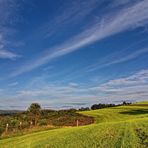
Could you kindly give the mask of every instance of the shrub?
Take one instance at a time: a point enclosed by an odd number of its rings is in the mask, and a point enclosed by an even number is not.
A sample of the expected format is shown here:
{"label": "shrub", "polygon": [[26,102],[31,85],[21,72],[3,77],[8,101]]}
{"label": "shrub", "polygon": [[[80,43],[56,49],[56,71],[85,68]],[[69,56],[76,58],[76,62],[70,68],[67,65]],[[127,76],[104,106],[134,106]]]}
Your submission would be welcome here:
{"label": "shrub", "polygon": [[48,123],[46,119],[41,119],[40,121],[39,119],[38,125],[41,125],[39,126],[43,125],[47,125]]}
{"label": "shrub", "polygon": [[5,130],[5,128],[1,127],[0,128],[0,137],[2,135]]}

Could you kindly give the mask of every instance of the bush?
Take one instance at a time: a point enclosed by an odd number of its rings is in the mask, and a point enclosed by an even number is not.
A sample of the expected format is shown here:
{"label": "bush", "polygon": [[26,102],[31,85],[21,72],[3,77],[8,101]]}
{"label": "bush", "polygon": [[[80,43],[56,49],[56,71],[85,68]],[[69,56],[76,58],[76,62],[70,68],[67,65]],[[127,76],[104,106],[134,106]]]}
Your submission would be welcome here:
{"label": "bush", "polygon": [[81,111],[87,111],[91,109],[88,107],[82,107],[78,110]]}
{"label": "bush", "polygon": [[16,127],[18,125],[19,121],[16,119],[12,119],[11,118],[10,123],[12,127]]}
{"label": "bush", "polygon": [[0,128],[0,137],[2,135],[5,130],[5,128],[1,127]]}
{"label": "bush", "polygon": [[39,126],[43,125],[47,125],[48,123],[46,119],[43,119],[39,120],[38,124]]}
{"label": "bush", "polygon": [[23,121],[22,124],[22,129],[29,128],[30,127],[30,123],[26,121]]}

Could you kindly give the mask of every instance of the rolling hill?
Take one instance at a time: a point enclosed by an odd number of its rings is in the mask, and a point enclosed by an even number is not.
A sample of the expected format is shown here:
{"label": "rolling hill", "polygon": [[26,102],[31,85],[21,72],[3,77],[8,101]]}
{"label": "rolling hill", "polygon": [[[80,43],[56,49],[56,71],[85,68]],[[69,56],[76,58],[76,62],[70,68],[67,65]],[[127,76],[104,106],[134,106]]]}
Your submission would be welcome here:
{"label": "rolling hill", "polygon": [[24,135],[0,140],[0,147],[3,148],[40,148],[44,147],[55,148],[144,148],[148,147],[148,102],[143,103],[137,103],[133,105],[125,106],[121,106],[90,111],[79,112],[84,115],[93,116],[95,119],[95,123],[90,125],[78,127],[69,127],[58,129],[42,131]]}

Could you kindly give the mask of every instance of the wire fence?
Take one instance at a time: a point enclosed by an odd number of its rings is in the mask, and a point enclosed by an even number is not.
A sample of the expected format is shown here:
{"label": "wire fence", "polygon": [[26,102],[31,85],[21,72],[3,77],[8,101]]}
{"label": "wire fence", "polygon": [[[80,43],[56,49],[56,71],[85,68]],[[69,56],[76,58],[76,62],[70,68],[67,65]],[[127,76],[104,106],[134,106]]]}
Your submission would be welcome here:
{"label": "wire fence", "polygon": [[33,127],[33,123],[31,122],[26,123],[28,124],[21,122],[19,122],[19,124],[14,125],[10,123],[2,124],[0,124],[0,130],[4,132],[5,130],[5,132],[12,131],[17,131],[15,130],[19,131],[17,130],[22,130],[26,128],[32,128]]}

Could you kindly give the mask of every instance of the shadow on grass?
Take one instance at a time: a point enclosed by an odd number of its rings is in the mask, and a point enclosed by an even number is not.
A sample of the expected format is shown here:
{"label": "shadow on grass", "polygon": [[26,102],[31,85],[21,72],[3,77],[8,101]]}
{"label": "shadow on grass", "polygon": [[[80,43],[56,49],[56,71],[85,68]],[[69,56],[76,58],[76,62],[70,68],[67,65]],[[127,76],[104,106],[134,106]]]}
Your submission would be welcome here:
{"label": "shadow on grass", "polygon": [[137,110],[124,111],[119,113],[121,114],[134,115],[147,114],[148,114],[148,109],[135,109]]}

